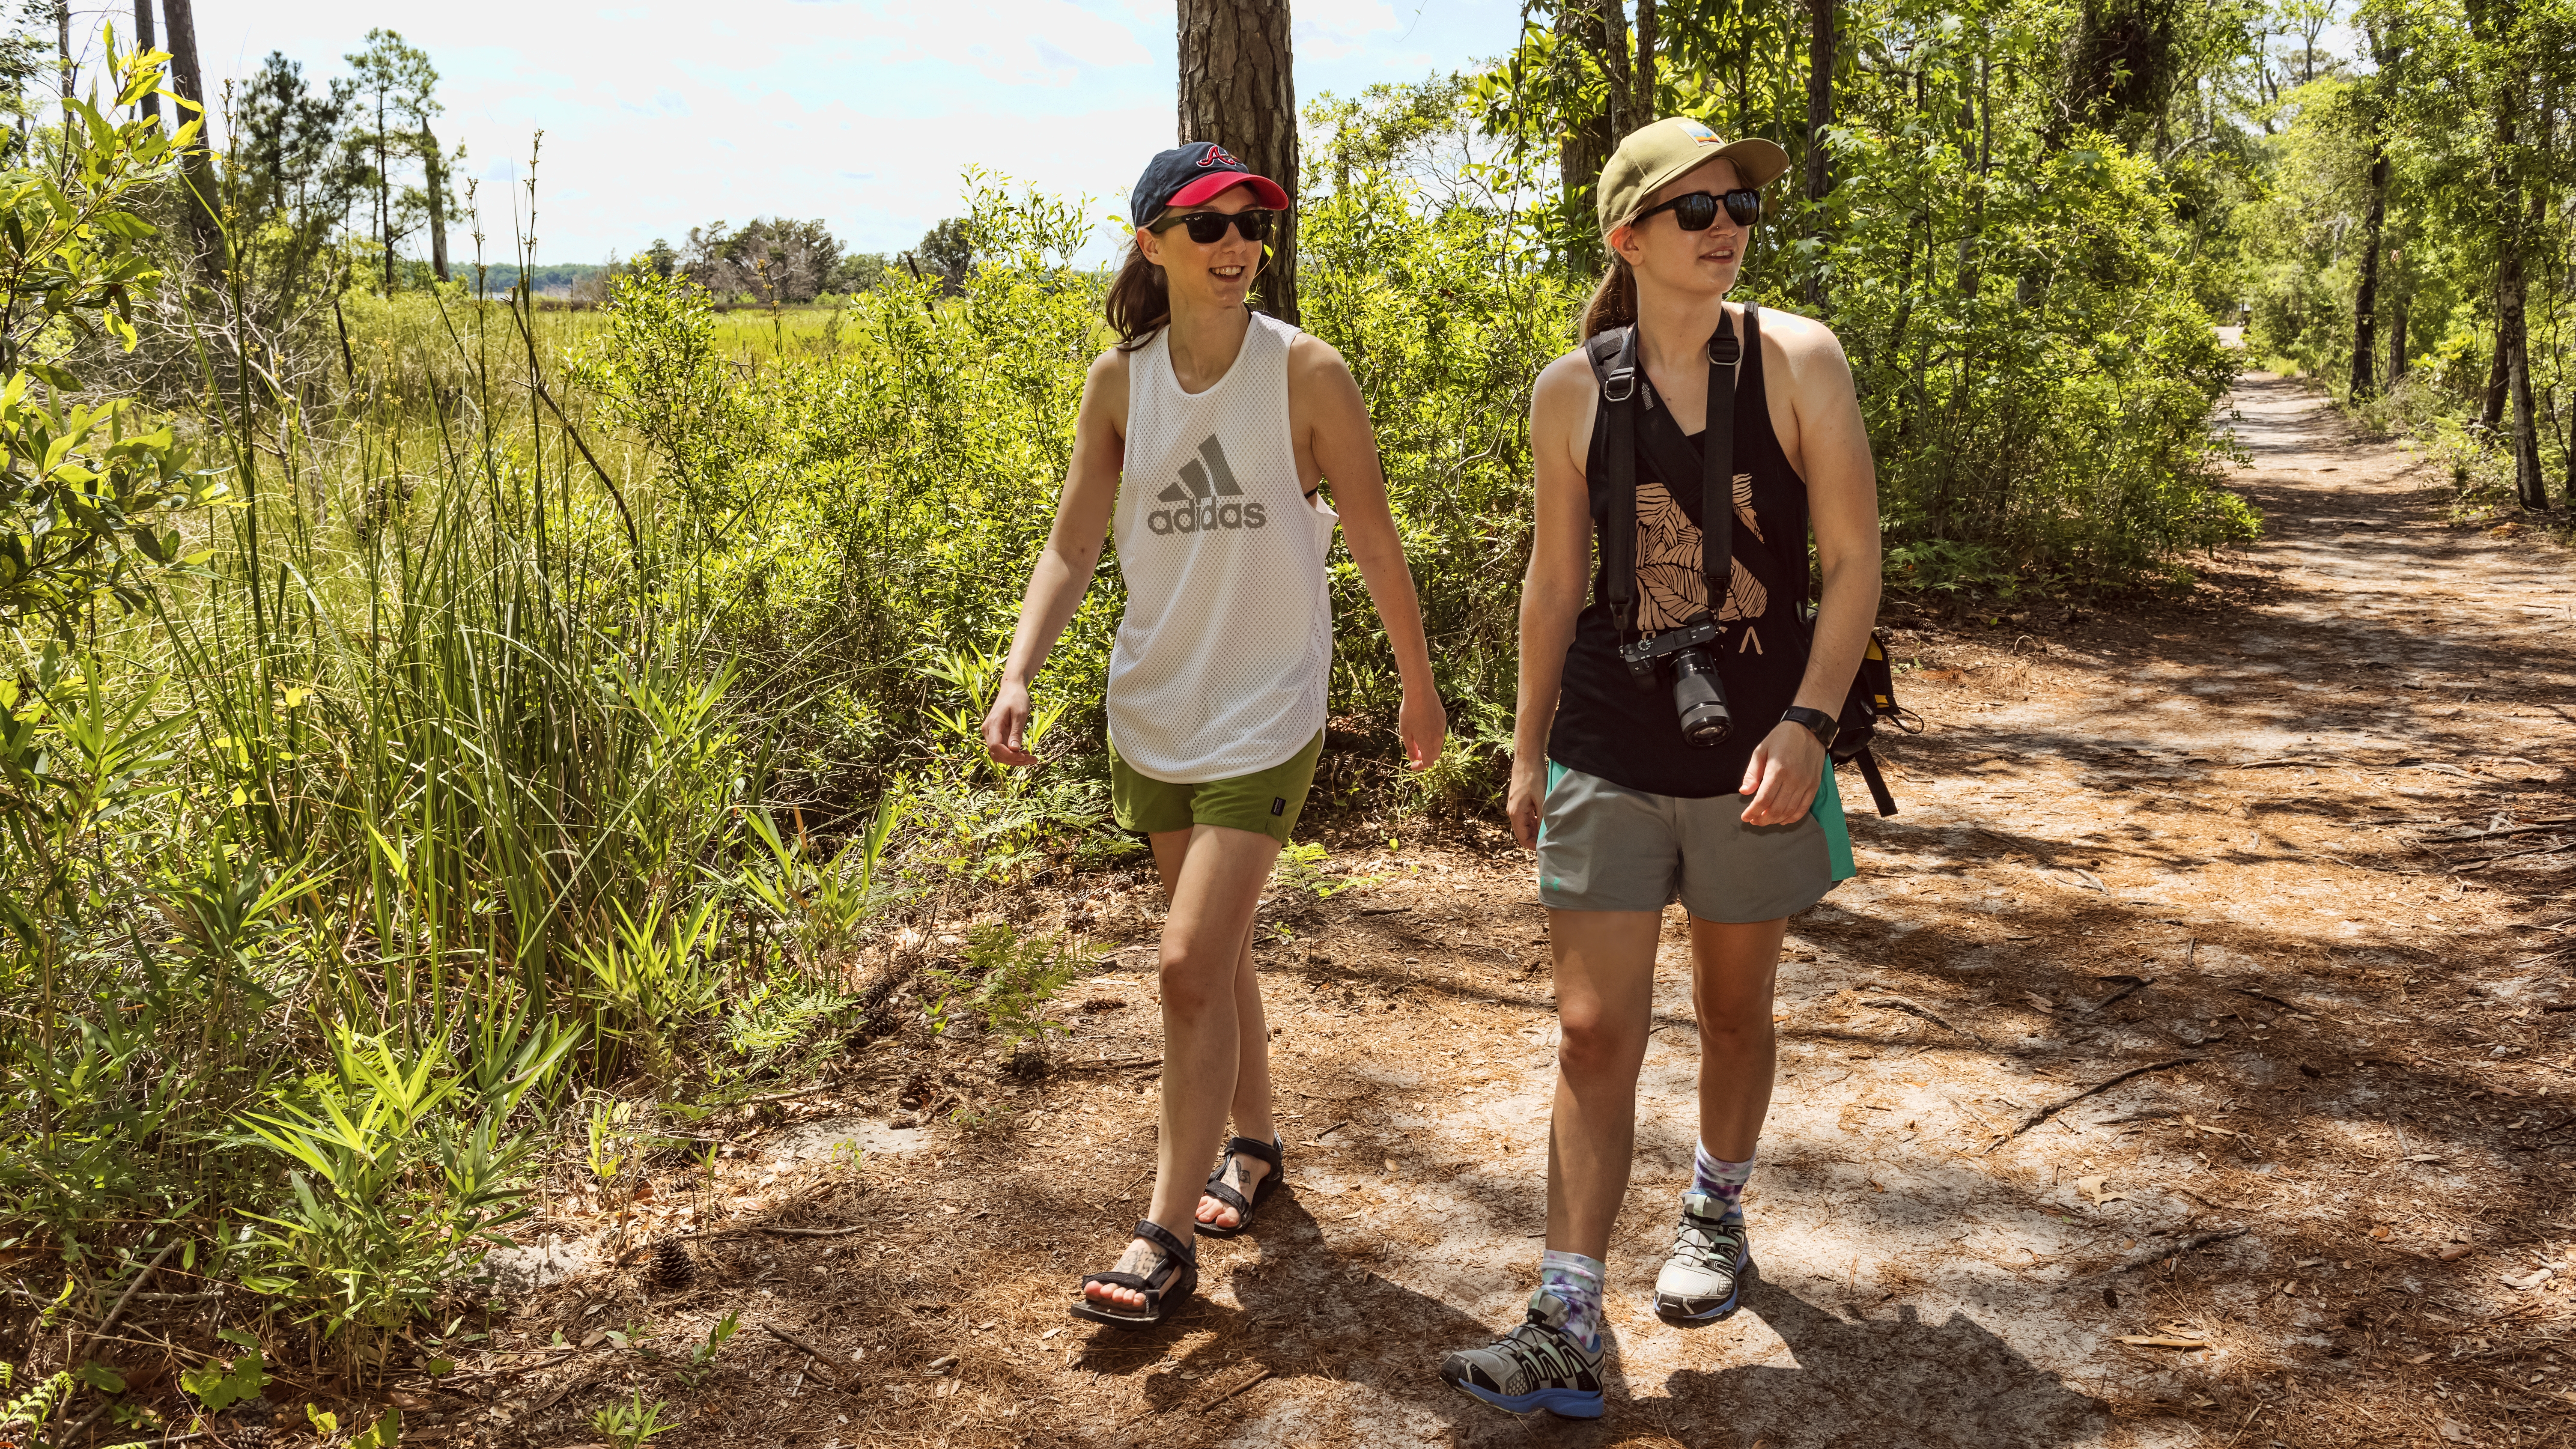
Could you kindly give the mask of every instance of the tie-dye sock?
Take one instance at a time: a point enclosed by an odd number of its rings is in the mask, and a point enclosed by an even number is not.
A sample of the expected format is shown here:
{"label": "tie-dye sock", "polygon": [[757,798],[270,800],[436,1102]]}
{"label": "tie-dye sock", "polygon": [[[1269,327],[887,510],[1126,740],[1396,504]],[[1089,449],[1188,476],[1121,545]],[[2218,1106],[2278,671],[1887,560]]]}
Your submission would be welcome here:
{"label": "tie-dye sock", "polygon": [[1605,1270],[1602,1261],[1578,1254],[1543,1250],[1540,1268],[1540,1287],[1567,1304],[1566,1327],[1589,1353],[1598,1347]]}
{"label": "tie-dye sock", "polygon": [[1739,1223],[1742,1219],[1741,1198],[1754,1164],[1752,1157],[1738,1163],[1714,1157],[1703,1144],[1696,1148],[1694,1177],[1691,1190],[1708,1195],[1726,1204],[1722,1221]]}

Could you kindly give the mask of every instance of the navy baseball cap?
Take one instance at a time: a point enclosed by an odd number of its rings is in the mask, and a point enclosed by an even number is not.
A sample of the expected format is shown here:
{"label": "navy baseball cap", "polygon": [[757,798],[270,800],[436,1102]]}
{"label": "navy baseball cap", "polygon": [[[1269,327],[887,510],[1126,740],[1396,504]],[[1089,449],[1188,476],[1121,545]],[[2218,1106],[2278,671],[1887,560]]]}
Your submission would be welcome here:
{"label": "navy baseball cap", "polygon": [[1144,228],[1167,208],[1195,205],[1235,186],[1250,186],[1261,206],[1274,209],[1288,208],[1291,199],[1275,181],[1252,172],[1222,147],[1210,142],[1196,142],[1160,152],[1148,163],[1131,197],[1131,215],[1135,226]]}

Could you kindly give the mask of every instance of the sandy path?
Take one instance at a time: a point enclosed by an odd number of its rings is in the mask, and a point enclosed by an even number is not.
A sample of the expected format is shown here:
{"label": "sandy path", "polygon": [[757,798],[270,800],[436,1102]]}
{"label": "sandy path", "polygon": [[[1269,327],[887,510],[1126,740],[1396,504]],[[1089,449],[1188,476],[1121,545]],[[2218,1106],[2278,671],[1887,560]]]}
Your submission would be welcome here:
{"label": "sandy path", "polygon": [[[1295,1190],[1265,1207],[1257,1238],[1205,1245],[1205,1298],[1167,1331],[1121,1336],[1070,1324],[1059,1305],[1141,1208],[1152,1121],[1151,1037],[1150,953],[1076,991],[1067,1065],[1039,1082],[994,1075],[971,1048],[921,1040],[878,1050],[808,1126],[747,1134],[713,1212],[863,1225],[850,1239],[747,1239],[700,1248],[700,1285],[676,1297],[613,1274],[575,1280],[520,1325],[538,1338],[605,1302],[678,1345],[732,1305],[863,1356],[858,1393],[817,1393],[804,1356],[772,1341],[744,1347],[692,1395],[690,1424],[659,1443],[1441,1445],[1837,1445],[2540,1444],[2569,1439],[2570,1154],[2576,1138],[2576,992],[2566,985],[2569,803],[2576,728],[2564,559],[2444,525],[2423,462],[2399,448],[2349,442],[2310,396],[2259,376],[2236,399],[2268,535],[2173,603],[1899,621],[1900,690],[1932,728],[1889,749],[1903,814],[1883,822],[1848,788],[1863,874],[1796,922],[1781,970],[1782,1077],[1748,1207],[1760,1276],[1733,1320],[1688,1330],[1655,1321],[1646,1301],[1689,1161],[1694,1047],[1678,931],[1667,933],[1634,1192],[1611,1257],[1612,1412],[1598,1425],[1513,1421],[1436,1383],[1436,1356],[1514,1321],[1535,1272],[1552,1065],[1543,925],[1522,859],[1488,825],[1435,848],[1337,852],[1330,900],[1286,894],[1263,936]],[[553,1407],[531,1407],[567,1375],[533,1375],[499,1401],[526,1443],[628,1381],[675,1393],[667,1373],[601,1356]],[[861,1168],[828,1166],[821,1149],[883,1119],[901,1099],[979,1122],[888,1138]],[[1096,933],[1150,943],[1145,892],[1086,886]],[[2032,1113],[2137,1067],[2154,1069],[2008,1137]],[[2121,1344],[2168,1331],[2204,1349]]]}

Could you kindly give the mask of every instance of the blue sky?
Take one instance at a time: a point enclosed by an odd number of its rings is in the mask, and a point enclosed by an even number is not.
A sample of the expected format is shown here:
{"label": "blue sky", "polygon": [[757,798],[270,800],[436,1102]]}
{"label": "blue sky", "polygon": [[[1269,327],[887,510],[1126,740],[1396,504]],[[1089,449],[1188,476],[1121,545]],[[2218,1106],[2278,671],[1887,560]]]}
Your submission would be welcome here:
{"label": "blue sky", "polygon": [[[977,163],[1058,195],[1093,195],[1103,215],[1120,204],[1149,153],[1175,141],[1175,13],[1169,0],[731,0],[711,5],[642,0],[602,5],[450,0],[427,11],[316,0],[197,0],[199,36],[210,93],[279,49],[318,77],[340,74],[370,25],[393,24],[441,70],[442,140],[469,148],[464,174],[479,178],[489,254],[506,253],[533,131],[545,131],[536,232],[544,261],[595,261],[720,218],[737,224],[755,215],[820,216],[854,250],[907,248],[936,219],[956,213],[961,168]],[[1292,11],[1298,98],[1449,71],[1507,49],[1518,27],[1519,5],[1505,0],[1296,0]]]}

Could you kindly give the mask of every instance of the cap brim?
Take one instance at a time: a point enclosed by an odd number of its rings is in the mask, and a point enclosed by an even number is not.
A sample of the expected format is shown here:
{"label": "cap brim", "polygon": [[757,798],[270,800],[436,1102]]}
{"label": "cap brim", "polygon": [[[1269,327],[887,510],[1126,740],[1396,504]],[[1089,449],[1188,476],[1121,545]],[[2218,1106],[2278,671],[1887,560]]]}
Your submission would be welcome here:
{"label": "cap brim", "polygon": [[1650,196],[1672,182],[1718,159],[1724,159],[1733,163],[1743,186],[1758,190],[1786,173],[1790,165],[1788,154],[1777,143],[1761,138],[1743,138],[1705,155],[1696,156],[1648,178],[1638,191],[1641,196]]}
{"label": "cap brim", "polygon": [[1165,204],[1167,209],[1199,204],[1237,186],[1249,186],[1261,206],[1274,209],[1286,209],[1291,201],[1283,188],[1269,178],[1246,172],[1219,172],[1195,179],[1173,194]]}

